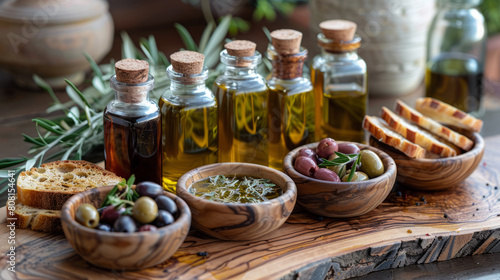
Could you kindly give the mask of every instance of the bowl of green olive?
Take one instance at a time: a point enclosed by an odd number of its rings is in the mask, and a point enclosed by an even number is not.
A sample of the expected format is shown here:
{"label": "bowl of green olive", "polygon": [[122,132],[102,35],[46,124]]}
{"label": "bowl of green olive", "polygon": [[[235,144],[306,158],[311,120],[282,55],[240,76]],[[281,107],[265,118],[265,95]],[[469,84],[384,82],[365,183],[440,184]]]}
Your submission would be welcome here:
{"label": "bowl of green olive", "polygon": [[123,182],[114,186],[108,186],[92,189],[72,196],[63,206],[61,216],[63,230],[68,241],[79,255],[87,261],[97,266],[110,269],[129,270],[143,269],[157,265],[168,259],[174,254],[184,241],[189,231],[191,220],[191,213],[187,204],[181,199],[175,195],[164,191],[160,185],[150,182],[142,182],[134,186],[130,183]]}
{"label": "bowl of green olive", "polygon": [[308,144],[297,148],[288,153],[284,159],[284,171],[295,183],[298,191],[297,203],[310,212],[320,216],[340,218],[347,218],[359,216],[368,213],[379,205],[389,194],[395,182],[397,172],[394,160],[386,153],[378,149],[363,144],[351,142],[338,142],[330,138],[326,138],[319,142]]}

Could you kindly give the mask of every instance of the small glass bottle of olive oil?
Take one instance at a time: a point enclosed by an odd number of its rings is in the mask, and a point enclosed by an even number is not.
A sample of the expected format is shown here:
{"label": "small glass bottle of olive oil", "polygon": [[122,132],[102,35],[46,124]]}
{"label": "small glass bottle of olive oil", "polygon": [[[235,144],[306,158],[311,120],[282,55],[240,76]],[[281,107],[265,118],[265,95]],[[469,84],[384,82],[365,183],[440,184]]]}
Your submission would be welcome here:
{"label": "small glass bottle of olive oil", "polygon": [[145,61],[133,59],[122,59],[115,64],[115,75],[110,79],[111,88],[115,90],[115,99],[108,104],[104,111],[104,130],[105,164],[106,169],[111,171],[122,177],[127,178],[134,174],[137,182],[148,181],[161,182],[160,119],[159,106],[148,98],[149,93],[154,87],[154,78],[148,74],[149,64]]}
{"label": "small glass bottle of olive oil", "polygon": [[482,102],[484,92],[483,85],[483,75],[487,36],[484,17],[476,7],[483,1],[480,0],[438,0],[438,10],[433,20],[429,31],[427,43],[426,92],[426,96],[438,99],[468,113],[478,116],[484,113]]}
{"label": "small glass bottle of olive oil", "polygon": [[214,91],[219,107],[219,162],[246,162],[264,165],[268,166],[268,148],[267,129],[268,123],[267,116],[268,90],[265,79],[256,72],[256,67],[261,61],[261,54],[255,50],[256,44],[249,41],[236,40],[226,44],[220,55],[222,63],[226,65],[225,73],[215,80]]}
{"label": "small glass bottle of olive oil", "polygon": [[318,34],[318,44],[322,49],[322,53],[314,58],[312,65],[311,77],[313,83],[317,107],[322,109],[316,110],[317,132],[317,141],[328,136],[336,140],[349,141],[361,143],[366,142],[366,135],[362,127],[362,121],[367,112],[368,105],[367,82],[367,70],[365,61],[357,55],[357,51],[361,43],[361,38],[355,35],[356,27],[355,23],[343,20],[331,20],[320,23],[322,33]]}
{"label": "small glass bottle of olive oil", "polygon": [[294,30],[286,29],[281,30],[276,30],[271,33],[272,44],[268,47],[267,54],[272,63],[272,73],[271,77],[268,81],[269,93],[268,117],[269,121],[269,166],[279,170],[283,170],[283,159],[289,151],[299,146],[315,141],[315,103],[312,84],[309,79],[303,77],[303,69],[304,63],[307,58],[308,50],[300,46],[302,37],[302,33]]}
{"label": "small glass bottle of olive oil", "polygon": [[175,193],[177,180],[186,172],[200,166],[217,162],[218,142],[218,110],[216,100],[210,89],[206,87],[205,82],[208,77],[208,68],[203,67],[204,55],[200,53],[189,51],[181,51],[170,55],[171,65],[167,69],[167,74],[171,81],[170,88],[165,91],[159,101],[162,125],[162,179],[163,187],[168,191]]}

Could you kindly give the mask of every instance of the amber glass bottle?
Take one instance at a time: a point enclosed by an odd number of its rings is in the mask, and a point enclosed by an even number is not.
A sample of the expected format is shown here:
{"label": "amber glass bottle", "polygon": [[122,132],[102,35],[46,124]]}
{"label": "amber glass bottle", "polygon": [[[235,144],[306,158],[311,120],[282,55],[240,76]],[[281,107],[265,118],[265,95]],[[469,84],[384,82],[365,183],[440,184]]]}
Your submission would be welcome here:
{"label": "amber glass bottle", "polygon": [[148,62],[131,59],[125,59],[115,63],[116,75],[111,78],[111,88],[115,90],[115,99],[108,104],[104,111],[104,134],[105,156],[105,168],[127,179],[134,173],[137,182],[146,181],[161,182],[161,164],[160,141],[161,130],[159,109],[155,102],[151,101],[148,96],[154,85],[154,79],[148,72],[149,67]]}
{"label": "amber glass bottle", "polygon": [[211,91],[205,86],[205,82],[208,77],[208,70],[203,67],[204,56],[199,53],[188,51],[182,51],[172,54],[171,59],[172,65],[167,68],[167,74],[171,80],[170,88],[165,91],[159,101],[162,123],[162,175],[163,187],[167,190],[175,193],[177,180],[186,172],[200,166],[217,162],[218,109],[215,98]]}
{"label": "amber glass bottle", "polygon": [[221,60],[226,66],[224,74],[218,77],[215,82],[214,91],[219,107],[219,162],[246,162],[264,165],[268,165],[268,145],[267,128],[268,124],[267,115],[268,89],[264,78],[256,72],[256,67],[261,61],[261,54],[255,51],[255,43],[248,41],[238,41],[229,42],[220,54]]}
{"label": "amber glass bottle", "polygon": [[304,63],[307,58],[307,49],[300,47],[302,35],[299,31],[283,29],[271,32],[272,44],[268,49],[267,54],[273,65],[271,78],[268,81],[269,91],[269,105],[268,109],[269,127],[269,166],[279,170],[283,169],[283,159],[289,151],[299,146],[315,141],[315,104],[313,90],[311,82],[302,75]]}
{"label": "amber glass bottle", "polygon": [[362,127],[362,120],[367,112],[368,104],[366,63],[357,54],[357,50],[360,46],[361,38],[354,35],[356,28],[354,23],[342,20],[331,20],[320,23],[322,31],[318,36],[318,43],[322,49],[322,53],[314,58],[312,65],[311,78],[313,83],[317,107],[322,108],[316,111],[317,131],[317,141],[328,136],[336,140],[349,141],[362,143],[366,141],[365,133]]}

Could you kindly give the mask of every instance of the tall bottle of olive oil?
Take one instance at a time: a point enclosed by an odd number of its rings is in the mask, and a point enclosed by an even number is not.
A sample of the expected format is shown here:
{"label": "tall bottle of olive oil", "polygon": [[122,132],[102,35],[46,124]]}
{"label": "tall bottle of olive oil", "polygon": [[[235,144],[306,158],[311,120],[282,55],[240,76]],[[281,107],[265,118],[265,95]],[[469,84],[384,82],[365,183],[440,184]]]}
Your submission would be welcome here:
{"label": "tall bottle of olive oil", "polygon": [[267,117],[268,89],[264,78],[256,72],[256,67],[261,61],[261,54],[255,50],[256,44],[249,41],[236,40],[226,44],[225,49],[220,53],[221,61],[227,66],[224,73],[215,80],[214,91],[219,107],[219,162],[246,162],[264,165],[268,165],[268,121]]}
{"label": "tall bottle of olive oil", "polygon": [[115,92],[115,99],[108,104],[104,111],[104,129],[105,165],[106,169],[111,171],[122,177],[127,178],[134,174],[136,178],[136,182],[149,181],[160,183],[161,179],[161,150],[160,145],[161,137],[160,115],[158,105],[149,99],[149,93],[154,87],[154,78],[148,74],[149,68],[148,62],[134,59],[122,59],[115,64],[115,74],[110,80],[111,87]]}
{"label": "tall bottle of olive oil", "polygon": [[210,89],[205,86],[205,82],[208,77],[208,70],[203,66],[204,55],[196,52],[188,51],[182,51],[170,55],[171,65],[167,69],[167,74],[171,81],[170,88],[165,91],[159,101],[162,125],[162,175],[163,187],[167,190],[175,193],[176,182],[183,174],[190,170],[200,166],[217,162],[218,110],[216,100]]}
{"label": "tall bottle of olive oil", "polygon": [[482,115],[483,75],[486,41],[487,36],[484,18],[480,11],[476,8],[483,0],[439,0],[437,12],[430,27],[427,45],[426,96],[435,98],[452,105],[466,112],[478,115]]}
{"label": "tall bottle of olive oil", "polygon": [[309,79],[303,77],[303,69],[304,63],[307,58],[308,50],[300,46],[302,37],[302,33],[294,30],[286,29],[281,30],[276,30],[271,33],[272,44],[268,47],[267,54],[272,63],[272,73],[271,77],[268,81],[269,91],[269,104],[268,108],[269,128],[269,166],[279,170],[283,170],[283,159],[289,151],[299,146],[315,141],[315,103],[312,85]]}
{"label": "tall bottle of olive oil", "polygon": [[322,49],[322,53],[313,59],[311,75],[316,99],[316,106],[320,108],[316,111],[317,131],[317,141],[328,136],[337,140],[359,142],[366,142],[365,133],[362,127],[362,120],[367,112],[368,104],[366,63],[358,56],[357,51],[361,43],[361,38],[355,35],[356,27],[355,23],[343,20],[331,20],[320,23],[322,33],[318,34],[318,44]]}

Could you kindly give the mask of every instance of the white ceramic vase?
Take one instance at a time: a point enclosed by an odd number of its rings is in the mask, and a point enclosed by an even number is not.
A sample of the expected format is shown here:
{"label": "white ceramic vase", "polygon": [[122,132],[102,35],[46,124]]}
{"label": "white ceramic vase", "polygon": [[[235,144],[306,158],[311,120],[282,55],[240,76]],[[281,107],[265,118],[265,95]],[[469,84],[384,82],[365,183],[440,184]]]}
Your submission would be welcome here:
{"label": "white ceramic vase", "polygon": [[43,78],[53,87],[60,88],[65,86],[64,77],[77,84],[83,81],[85,72],[90,66],[84,56],[84,52],[88,53],[94,60],[99,61],[108,53],[112,45],[113,37],[113,22],[109,13],[107,1],[95,0],[8,0],[0,3],[0,37],[4,38],[0,42],[0,67],[12,73],[16,83],[23,87],[35,87],[32,77],[35,73]]}
{"label": "white ceramic vase", "polygon": [[325,20],[334,19],[343,19],[356,22],[358,26],[357,33],[363,39],[359,54],[367,62],[369,95],[402,95],[407,94],[416,89],[422,82],[424,76],[426,55],[425,53],[427,32],[435,10],[434,0],[309,0],[311,15],[311,27],[314,33],[320,33],[319,23]]}

